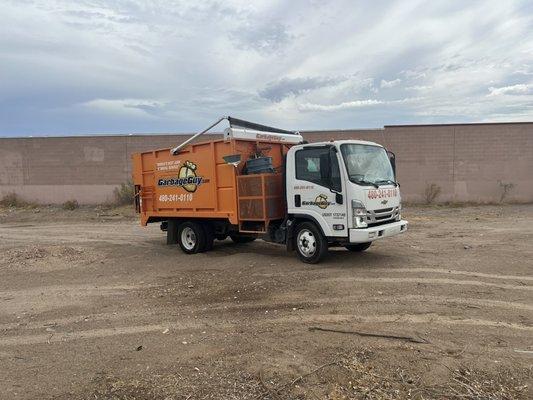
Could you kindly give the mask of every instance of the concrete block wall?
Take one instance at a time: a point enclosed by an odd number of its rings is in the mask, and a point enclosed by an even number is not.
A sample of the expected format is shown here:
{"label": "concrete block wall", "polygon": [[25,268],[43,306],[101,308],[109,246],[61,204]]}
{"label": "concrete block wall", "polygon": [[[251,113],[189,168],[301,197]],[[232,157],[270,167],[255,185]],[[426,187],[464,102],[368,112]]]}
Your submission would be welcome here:
{"label": "concrete block wall", "polygon": [[[43,138],[0,138],[0,198],[9,193],[16,193],[26,200],[46,204],[60,204],[68,200],[76,199],[80,204],[96,204],[114,202],[114,189],[131,178],[131,153],[174,146],[191,135],[150,135],[110,136],[57,137]],[[220,135],[207,135],[206,140],[212,139]]]}
{"label": "concrete block wall", "polygon": [[[435,201],[442,202],[500,202],[505,185],[512,185],[504,200],[510,202],[533,202],[533,123],[508,123],[504,124],[476,124],[387,126],[383,129],[303,132],[304,137],[311,142],[339,139],[358,139],[374,141],[382,144],[396,153],[398,173],[403,199],[412,202],[424,202],[426,188],[433,183],[442,191]],[[74,199],[83,204],[94,204],[114,201],[114,189],[131,177],[131,153],[141,151],[171,147],[187,139],[190,135],[139,135],[121,136],[54,137],[48,138],[0,138],[0,197],[13,192],[30,201],[59,204]],[[214,134],[204,136],[205,141],[221,136]]]}

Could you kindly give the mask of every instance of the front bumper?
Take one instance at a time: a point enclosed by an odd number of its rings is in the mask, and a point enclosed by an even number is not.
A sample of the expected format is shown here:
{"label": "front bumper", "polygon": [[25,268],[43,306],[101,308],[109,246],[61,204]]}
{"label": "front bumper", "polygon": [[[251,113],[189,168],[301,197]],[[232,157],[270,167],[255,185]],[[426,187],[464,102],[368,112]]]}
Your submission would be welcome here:
{"label": "front bumper", "polygon": [[369,242],[386,237],[388,237],[403,233],[407,230],[408,225],[408,221],[403,220],[395,222],[374,227],[359,229],[349,229],[349,239],[350,243],[364,243]]}

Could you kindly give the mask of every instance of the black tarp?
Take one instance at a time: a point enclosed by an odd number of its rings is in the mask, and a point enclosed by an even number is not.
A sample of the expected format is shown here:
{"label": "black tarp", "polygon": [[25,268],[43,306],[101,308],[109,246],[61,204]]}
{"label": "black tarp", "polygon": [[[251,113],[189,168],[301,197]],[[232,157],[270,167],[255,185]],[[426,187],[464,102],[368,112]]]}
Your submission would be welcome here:
{"label": "black tarp", "polygon": [[269,132],[288,134],[294,134],[297,132],[285,130],[264,125],[259,124],[243,120],[227,116],[227,118],[231,127],[235,126],[243,128],[253,129],[253,130]]}

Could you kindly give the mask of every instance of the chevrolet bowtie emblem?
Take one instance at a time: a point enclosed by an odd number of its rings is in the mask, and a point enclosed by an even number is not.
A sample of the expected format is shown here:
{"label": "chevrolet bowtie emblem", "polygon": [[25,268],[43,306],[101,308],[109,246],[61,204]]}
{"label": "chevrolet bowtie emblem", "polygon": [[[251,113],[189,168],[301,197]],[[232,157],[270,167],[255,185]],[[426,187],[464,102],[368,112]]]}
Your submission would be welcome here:
{"label": "chevrolet bowtie emblem", "polygon": [[382,204],[384,205],[388,203],[388,200],[385,199],[381,201],[381,205]]}

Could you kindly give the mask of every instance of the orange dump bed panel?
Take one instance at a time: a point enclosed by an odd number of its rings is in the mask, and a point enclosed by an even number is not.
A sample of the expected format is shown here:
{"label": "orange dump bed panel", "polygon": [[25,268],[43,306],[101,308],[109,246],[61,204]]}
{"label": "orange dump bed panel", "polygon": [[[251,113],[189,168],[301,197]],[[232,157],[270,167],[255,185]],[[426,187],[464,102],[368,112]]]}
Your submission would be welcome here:
{"label": "orange dump bed panel", "polygon": [[[172,217],[197,218],[221,218],[226,219],[237,226],[242,219],[239,215],[239,203],[243,208],[241,216],[250,215],[257,219],[280,218],[284,211],[281,181],[281,169],[284,155],[289,146],[278,143],[258,143],[250,141],[234,140],[227,141],[218,140],[192,144],[185,147],[176,155],[171,155],[169,148],[133,154],[133,178],[138,194],[142,225],[146,225],[151,220],[159,220]],[[246,160],[254,156],[259,150],[262,155],[272,157],[275,173],[262,175],[241,175]],[[242,160],[237,168],[224,162],[223,156],[240,154]],[[239,188],[243,198],[239,202]],[[249,207],[255,207],[256,211],[251,212]],[[257,186],[257,190],[250,189]]]}

